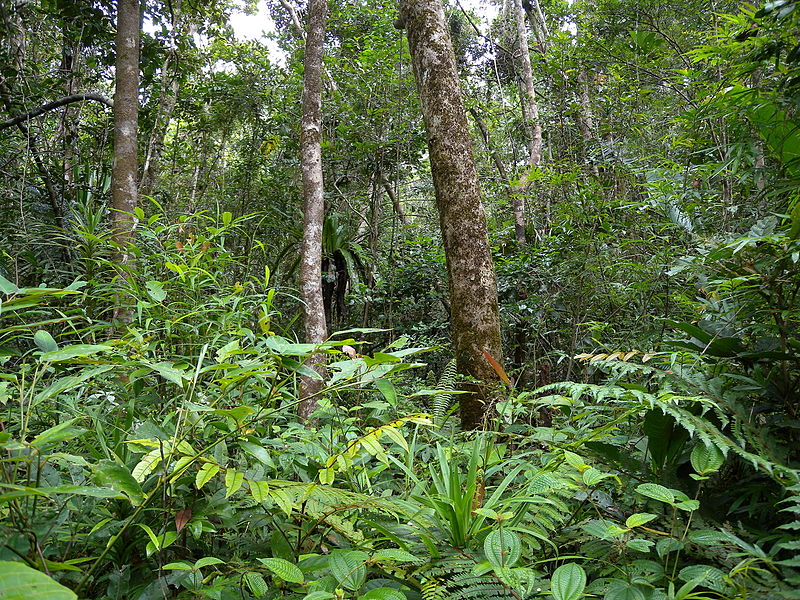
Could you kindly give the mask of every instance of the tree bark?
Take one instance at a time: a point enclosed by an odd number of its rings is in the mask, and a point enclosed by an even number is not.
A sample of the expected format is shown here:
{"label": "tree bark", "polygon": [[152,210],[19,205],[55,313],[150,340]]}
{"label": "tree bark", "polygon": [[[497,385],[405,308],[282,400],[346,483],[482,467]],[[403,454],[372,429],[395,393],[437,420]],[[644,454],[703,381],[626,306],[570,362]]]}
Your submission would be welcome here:
{"label": "tree bark", "polygon": [[[327,0],[310,0],[308,7],[308,25],[305,39],[304,84],[302,100],[301,138],[301,157],[304,211],[303,236],[301,248],[300,277],[301,295],[304,305],[304,322],[306,343],[321,343],[327,338],[327,333],[322,288],[322,236],[324,220],[324,189],[321,148],[322,133],[322,93],[323,49],[327,8]],[[323,386],[324,354],[313,354],[307,364],[320,375],[320,379],[305,377],[301,379],[301,402],[298,407],[298,417],[307,422],[317,406],[318,396]]]}
{"label": "tree bark", "polygon": [[523,91],[523,108],[528,134],[528,166],[523,174],[519,185],[514,188],[512,197],[515,229],[515,237],[518,244],[522,246],[526,244],[525,194],[530,186],[530,173],[538,168],[541,162],[542,150],[542,132],[535,92],[528,40],[528,35],[525,20],[525,13],[521,0],[514,0],[514,12],[520,56],[521,76]]}
{"label": "tree bark", "polygon": [[[115,258],[119,278],[126,283],[130,278],[130,267],[133,259],[132,246],[137,219],[133,213],[138,201],[137,185],[138,165],[138,150],[137,143],[138,121],[139,55],[139,0],[118,0],[114,110],[114,156],[112,170],[112,210],[113,239],[117,248]],[[116,299],[117,304],[114,316],[117,321],[128,322],[133,314],[120,294]]]}
{"label": "tree bark", "polygon": [[484,351],[501,363],[502,357],[496,283],[477,173],[472,153],[472,146],[449,29],[440,0],[401,0],[398,27],[406,27],[418,93],[425,124],[433,180],[447,264],[451,305],[451,327],[457,364],[460,372],[473,378],[480,383],[466,385],[471,393],[460,396],[460,412],[462,427],[469,429],[481,426],[490,405],[498,376],[489,363]]}

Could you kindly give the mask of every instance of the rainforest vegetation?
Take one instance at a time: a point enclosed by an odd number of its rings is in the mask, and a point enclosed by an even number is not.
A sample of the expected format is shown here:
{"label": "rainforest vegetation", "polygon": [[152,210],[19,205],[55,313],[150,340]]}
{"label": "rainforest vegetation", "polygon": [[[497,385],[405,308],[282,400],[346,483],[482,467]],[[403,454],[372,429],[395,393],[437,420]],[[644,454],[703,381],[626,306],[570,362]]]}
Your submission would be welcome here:
{"label": "rainforest vegetation", "polygon": [[[747,600],[800,598],[800,2],[796,0],[483,0],[0,0],[0,600],[157,599],[436,600],[463,599]],[[242,22],[266,28],[262,37],[242,34]]]}

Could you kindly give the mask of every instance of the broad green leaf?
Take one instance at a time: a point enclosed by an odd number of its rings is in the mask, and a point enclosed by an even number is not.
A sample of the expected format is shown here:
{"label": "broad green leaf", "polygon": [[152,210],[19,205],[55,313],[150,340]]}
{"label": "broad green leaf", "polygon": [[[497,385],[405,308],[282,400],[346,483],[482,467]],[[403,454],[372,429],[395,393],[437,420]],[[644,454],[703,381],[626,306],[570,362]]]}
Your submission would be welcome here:
{"label": "broad green leaf", "polygon": [[1,275],[0,276],[0,292],[6,295],[16,294],[19,290],[18,286]]}
{"label": "broad green leaf", "polygon": [[261,574],[253,572],[249,572],[244,575],[245,584],[247,584],[248,588],[255,598],[263,598],[269,591],[269,586]]}
{"label": "broad green leaf", "polygon": [[181,561],[177,562],[172,562],[160,567],[164,570],[185,570],[189,571],[193,570],[193,566],[188,563]]}
{"label": "broad green leaf", "polygon": [[672,537],[658,539],[656,546],[656,551],[659,557],[662,558],[671,552],[683,549],[684,543]]}
{"label": "broad green leaf", "polygon": [[396,406],[397,402],[397,393],[393,384],[390,380],[383,378],[375,380],[375,385],[379,390],[390,405]]}
{"label": "broad green leaf", "polygon": [[202,489],[202,487],[218,473],[221,467],[215,463],[205,463],[199,470],[195,479],[195,484],[198,490]]}
{"label": "broad green leaf", "polygon": [[637,527],[645,524],[651,521],[657,517],[657,515],[649,513],[638,513],[632,515],[626,519],[626,528],[632,528]]}
{"label": "broad green leaf", "polygon": [[209,566],[220,564],[225,564],[224,560],[214,557],[204,557],[197,560],[194,565],[194,569],[200,569],[204,567]]}
{"label": "broad green leaf", "polygon": [[304,576],[301,570],[294,564],[286,560],[279,558],[259,558],[258,561],[265,565],[269,570],[282,579],[288,582],[300,584],[304,583]]}
{"label": "broad green leaf", "polygon": [[227,498],[239,490],[243,484],[244,478],[244,474],[235,470],[235,469],[230,468],[226,470],[225,480],[226,492],[226,498]]}
{"label": "broad green leaf", "polygon": [[518,535],[514,532],[506,529],[494,530],[487,535],[484,541],[484,552],[491,565],[496,568],[513,566],[519,559],[521,555],[521,543]]}
{"label": "broad green leaf", "polygon": [[613,477],[615,476],[609,473],[604,473],[593,467],[590,467],[583,472],[582,477],[583,481],[587,486],[592,487],[596,485],[601,481],[607,478]]}
{"label": "broad green leaf", "polygon": [[327,485],[332,485],[334,481],[335,477],[335,471],[332,467],[328,468],[320,469],[318,474],[320,483]]}
{"label": "broad green leaf", "polygon": [[155,543],[151,540],[146,547],[146,555],[151,556],[154,552],[162,550],[173,544],[177,539],[178,535],[176,531],[168,531],[161,535],[160,535]]}
{"label": "broad green leaf", "polygon": [[719,593],[724,593],[726,586],[724,579],[726,574],[718,568],[708,565],[691,565],[681,569],[678,576],[681,580],[686,582],[696,580],[705,586]]}
{"label": "broad green leaf", "polygon": [[44,353],[56,352],[59,348],[57,343],[49,332],[43,329],[37,331],[34,335],[34,341],[37,347]]}
{"label": "broad green leaf", "polygon": [[159,281],[152,280],[146,282],[145,285],[147,292],[151,299],[158,303],[163,302],[167,295],[166,289],[165,291],[164,287],[164,283]]}
{"label": "broad green leaf", "polygon": [[364,553],[359,551],[338,549],[333,551],[329,557],[328,563],[331,574],[335,577],[341,587],[354,591],[359,590],[364,583],[366,578],[366,569],[364,562],[368,556]]}
{"label": "broad green leaf", "polygon": [[690,459],[692,466],[698,474],[705,475],[718,471],[724,462],[725,457],[721,450],[715,445],[708,446],[704,443],[699,443],[694,448],[691,453]]}
{"label": "broad green leaf", "polygon": [[648,553],[651,547],[655,545],[653,541],[640,538],[636,538],[626,541],[627,548],[628,547],[641,552]]}
{"label": "broad green leaf", "polygon": [[0,600],[76,600],[77,596],[74,592],[56,582],[47,575],[20,562],[10,561],[0,561]]}
{"label": "broad green leaf", "polygon": [[605,600],[645,600],[645,596],[642,590],[634,584],[621,580],[616,579],[611,582],[606,592]]}
{"label": "broad green leaf", "polygon": [[280,488],[270,489],[270,496],[284,513],[286,513],[287,517],[291,517],[292,510],[294,505],[288,493]]}
{"label": "broad green leaf", "polygon": [[672,490],[658,484],[650,483],[644,483],[637,486],[636,491],[645,496],[665,503],[672,504],[675,502],[675,496]]}
{"label": "broad green leaf", "polygon": [[239,446],[252,456],[267,466],[274,467],[275,465],[268,451],[261,446],[249,441],[243,440],[239,442]]}
{"label": "broad green leaf", "polygon": [[325,591],[321,591],[317,590],[319,591],[314,591],[306,595],[302,600],[329,600],[337,597],[336,595],[330,592]]}
{"label": "broad green leaf", "polygon": [[71,419],[46,430],[35,437],[31,443],[31,446],[38,448],[77,437],[85,433],[86,430],[72,426],[77,419]]}
{"label": "broad green leaf", "polygon": [[163,361],[158,363],[143,363],[143,365],[158,373],[163,378],[181,387],[183,386],[185,380],[189,379],[190,375],[183,370],[176,368],[173,363],[167,361]]}
{"label": "broad green leaf", "polygon": [[586,574],[584,570],[581,566],[574,563],[570,563],[561,566],[554,571],[551,581],[551,592],[555,600],[576,600],[581,597],[586,586]]}
{"label": "broad green leaf", "polygon": [[398,428],[388,425],[381,428],[382,435],[383,435],[389,438],[397,444],[407,452],[409,451],[409,446],[402,433]]}
{"label": "broad green leaf", "polygon": [[93,467],[95,481],[100,485],[106,485],[126,495],[130,501],[134,506],[139,506],[144,498],[141,487],[128,469],[128,468],[109,460],[103,460]]}
{"label": "broad green leaf", "polygon": [[681,510],[689,511],[693,511],[698,509],[700,505],[699,500],[689,499],[691,500],[686,500],[679,502],[674,505]]}
{"label": "broad green leaf", "polygon": [[729,541],[729,539],[719,531],[705,529],[703,530],[696,530],[689,533],[688,539],[693,543],[706,546],[713,545],[722,545]]}
{"label": "broad green leaf", "polygon": [[269,498],[269,484],[265,481],[258,481],[248,480],[248,483],[251,495],[256,502],[261,503],[265,501]]}
{"label": "broad green leaf", "polygon": [[143,457],[133,470],[132,475],[137,482],[142,483],[146,478],[158,465],[162,459],[162,451],[160,448],[151,451]]}
{"label": "broad green leaf", "polygon": [[40,360],[47,362],[56,362],[68,360],[79,357],[91,356],[100,352],[112,350],[114,347],[107,345],[99,345],[79,344],[68,346],[62,349],[44,353],[40,356]]}
{"label": "broad green leaf", "polygon": [[379,550],[372,554],[369,561],[378,562],[386,561],[401,562],[418,562],[422,559],[404,550],[397,548],[388,548]]}
{"label": "broad green leaf", "polygon": [[406,600],[406,595],[396,589],[385,587],[381,587],[379,588],[375,588],[360,596],[359,596],[358,600]]}

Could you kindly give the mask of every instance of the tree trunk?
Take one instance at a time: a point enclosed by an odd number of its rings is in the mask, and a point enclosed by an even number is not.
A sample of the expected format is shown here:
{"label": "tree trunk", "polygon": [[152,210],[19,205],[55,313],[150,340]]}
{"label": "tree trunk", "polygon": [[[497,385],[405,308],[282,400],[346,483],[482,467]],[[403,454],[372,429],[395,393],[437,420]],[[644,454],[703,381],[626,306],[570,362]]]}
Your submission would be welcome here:
{"label": "tree trunk", "polygon": [[[137,189],[138,160],[137,152],[139,66],[139,0],[118,0],[114,109],[114,155],[112,171],[112,208],[113,240],[118,248],[115,258],[120,279],[127,282],[130,277],[129,268],[134,257],[131,250],[136,222],[133,212],[137,205],[138,196]],[[131,317],[131,310],[119,295],[115,312],[115,319],[126,323]]]}
{"label": "tree trunk", "polygon": [[[304,206],[304,221],[300,268],[301,297],[304,303],[304,322],[306,343],[323,343],[327,335],[322,289],[322,236],[324,220],[324,191],[321,147],[322,115],[321,111],[323,52],[327,6],[326,0],[310,0],[308,7],[308,26],[306,36],[304,68],[304,85],[302,101],[301,138],[301,158]],[[316,408],[319,394],[323,385],[323,380],[304,376],[301,381],[301,402],[298,408],[298,416],[306,422]],[[322,376],[324,369],[324,354],[315,354],[310,357],[308,365]]]}
{"label": "tree trunk", "polygon": [[460,397],[460,411],[462,428],[475,428],[481,425],[491,402],[494,385],[498,377],[486,357],[485,352],[501,363],[502,357],[496,284],[478,179],[472,152],[472,142],[463,102],[450,33],[440,0],[401,0],[398,27],[406,27],[416,82],[426,129],[431,167],[447,264],[451,305],[451,324],[456,360],[460,372],[481,382],[467,385],[472,393]]}
{"label": "tree trunk", "polygon": [[523,112],[525,116],[529,145],[528,167],[523,175],[519,186],[515,186],[513,198],[513,207],[515,230],[515,237],[518,244],[526,245],[525,224],[525,195],[530,185],[529,176],[532,171],[538,169],[542,154],[542,130],[539,118],[538,104],[536,99],[525,18],[525,13],[521,0],[514,0],[514,11],[520,55],[521,75],[523,91]]}

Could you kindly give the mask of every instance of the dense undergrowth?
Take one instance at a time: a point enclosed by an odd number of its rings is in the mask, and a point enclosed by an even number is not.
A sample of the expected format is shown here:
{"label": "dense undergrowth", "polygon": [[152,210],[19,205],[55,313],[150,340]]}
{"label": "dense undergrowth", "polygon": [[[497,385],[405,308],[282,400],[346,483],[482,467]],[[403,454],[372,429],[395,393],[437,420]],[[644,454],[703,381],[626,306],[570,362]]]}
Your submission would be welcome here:
{"label": "dense undergrowth", "polygon": [[[42,598],[218,598],[379,599],[522,598],[650,600],[799,597],[797,518],[800,509],[796,443],[791,423],[776,417],[793,408],[792,389],[780,395],[780,383],[796,377],[797,331],[758,330],[751,324],[733,333],[719,325],[725,302],[747,307],[755,323],[763,301],[746,282],[705,278],[710,300],[700,324],[672,323],[672,329],[690,336],[657,353],[631,348],[582,355],[585,383],[555,383],[539,389],[504,389],[484,432],[460,432],[451,414],[458,399],[451,365],[433,383],[423,380],[425,352],[402,337],[385,348],[369,343],[380,331],[365,329],[340,332],[320,347],[296,343],[284,331],[268,275],[232,282],[238,259],[226,249],[242,221],[200,214],[172,226],[155,213],[141,231],[137,258],[123,287],[109,260],[113,247],[103,234],[79,236],[70,247],[82,255],[84,276],[65,288],[23,288],[1,278],[2,306],[0,516],[0,598],[17,598],[14,586],[40,580]],[[715,265],[765,264],[784,285],[798,248],[797,231],[774,220],[731,245],[716,247]],[[301,424],[293,418],[299,375],[309,375],[302,359],[320,349],[330,356],[326,387],[313,423]],[[109,323],[115,300],[129,305],[134,317],[125,327]],[[768,333],[782,348],[749,348]],[[684,260],[684,268],[696,274],[704,257]]]}

